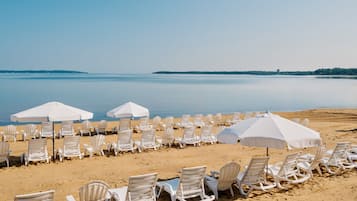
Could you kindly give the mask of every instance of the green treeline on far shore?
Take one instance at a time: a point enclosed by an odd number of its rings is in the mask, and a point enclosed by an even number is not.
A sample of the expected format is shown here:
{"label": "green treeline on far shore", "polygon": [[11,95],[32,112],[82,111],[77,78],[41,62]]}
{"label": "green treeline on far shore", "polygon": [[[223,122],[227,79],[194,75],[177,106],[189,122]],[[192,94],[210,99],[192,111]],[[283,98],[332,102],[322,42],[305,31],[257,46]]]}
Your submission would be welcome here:
{"label": "green treeline on far shore", "polygon": [[161,71],[153,72],[153,74],[217,74],[215,75],[224,74],[235,74],[240,75],[238,74],[245,75],[357,75],[357,68],[327,68],[323,69],[318,69],[314,71],[280,71],[279,69],[275,71]]}

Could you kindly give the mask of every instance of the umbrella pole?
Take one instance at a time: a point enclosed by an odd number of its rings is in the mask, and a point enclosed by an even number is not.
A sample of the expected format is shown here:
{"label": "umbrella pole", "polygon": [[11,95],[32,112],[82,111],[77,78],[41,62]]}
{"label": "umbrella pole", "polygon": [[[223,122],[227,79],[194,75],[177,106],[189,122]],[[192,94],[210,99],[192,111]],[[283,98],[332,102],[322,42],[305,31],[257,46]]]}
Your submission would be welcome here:
{"label": "umbrella pole", "polygon": [[266,156],[269,157],[269,150],[267,146],[266,149]]}
{"label": "umbrella pole", "polygon": [[53,149],[53,160],[54,162],[56,158],[55,153],[55,129],[54,128],[55,124],[53,120],[52,122],[53,135],[52,139]]}

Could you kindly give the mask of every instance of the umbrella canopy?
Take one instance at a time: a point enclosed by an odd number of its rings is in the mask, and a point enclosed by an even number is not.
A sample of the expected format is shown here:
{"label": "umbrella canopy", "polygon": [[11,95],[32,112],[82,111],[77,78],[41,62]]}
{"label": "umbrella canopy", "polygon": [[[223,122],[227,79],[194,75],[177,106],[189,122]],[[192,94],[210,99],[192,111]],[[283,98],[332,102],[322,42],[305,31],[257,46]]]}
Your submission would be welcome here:
{"label": "umbrella canopy", "polygon": [[62,121],[81,120],[85,120],[93,118],[93,113],[86,111],[70,106],[64,104],[59,102],[49,102],[39,106],[31,108],[27,110],[11,115],[11,121],[20,122],[47,122]]}
{"label": "umbrella canopy", "polygon": [[128,102],[115,108],[107,112],[107,116],[115,118],[125,118],[144,117],[149,117],[149,110],[146,108],[142,106],[132,102]]}
{"label": "umbrella canopy", "polygon": [[[53,147],[53,156],[55,156],[54,125],[54,121],[64,121],[81,120],[85,120],[93,118],[93,113],[86,111],[70,106],[64,104],[59,102],[50,102],[43,104],[15,114],[11,115],[11,121],[22,122],[53,122],[53,135],[52,139]],[[52,158],[55,160],[55,157]]]}
{"label": "umbrella canopy", "polygon": [[225,129],[218,135],[218,139],[223,139],[223,142],[230,143],[236,143],[239,139],[241,144],[248,146],[262,147],[284,149],[282,148],[288,147],[289,149],[294,148],[301,148],[319,146],[321,142],[320,134],[313,130],[303,126],[299,124],[271,113],[267,113],[262,115],[242,121],[229,129]]}

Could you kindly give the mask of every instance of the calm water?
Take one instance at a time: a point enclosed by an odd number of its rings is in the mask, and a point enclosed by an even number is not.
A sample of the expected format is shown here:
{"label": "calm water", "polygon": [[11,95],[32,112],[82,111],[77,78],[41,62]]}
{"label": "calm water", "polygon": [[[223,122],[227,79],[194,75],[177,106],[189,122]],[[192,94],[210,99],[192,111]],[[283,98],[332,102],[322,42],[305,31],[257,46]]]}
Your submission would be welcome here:
{"label": "calm water", "polygon": [[0,74],[0,91],[1,97],[0,104],[0,124],[9,124],[9,115],[49,101],[58,101],[93,112],[95,120],[108,119],[104,114],[109,110],[129,100],[148,107],[152,116],[159,115],[163,117],[170,115],[179,116],[186,113],[191,114],[200,113],[204,114],[221,112],[225,113],[253,111],[288,111],[326,107],[357,107],[357,79],[332,79],[312,77],[278,76],[223,75],[167,75],[135,74],[129,75],[115,74]]}

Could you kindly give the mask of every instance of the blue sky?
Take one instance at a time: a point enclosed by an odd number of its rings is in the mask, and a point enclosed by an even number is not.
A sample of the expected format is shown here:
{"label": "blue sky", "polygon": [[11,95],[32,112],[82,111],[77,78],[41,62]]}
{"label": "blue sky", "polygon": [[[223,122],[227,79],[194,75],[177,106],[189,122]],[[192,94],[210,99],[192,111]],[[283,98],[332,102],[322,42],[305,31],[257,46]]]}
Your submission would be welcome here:
{"label": "blue sky", "polygon": [[308,70],[323,67],[357,67],[357,1],[300,0],[296,1],[276,0],[216,1],[190,0],[110,1],[85,1],[4,0],[0,2],[0,69],[69,69],[94,72],[135,73],[141,72],[146,73],[159,70],[274,70],[278,68],[282,70]]}

